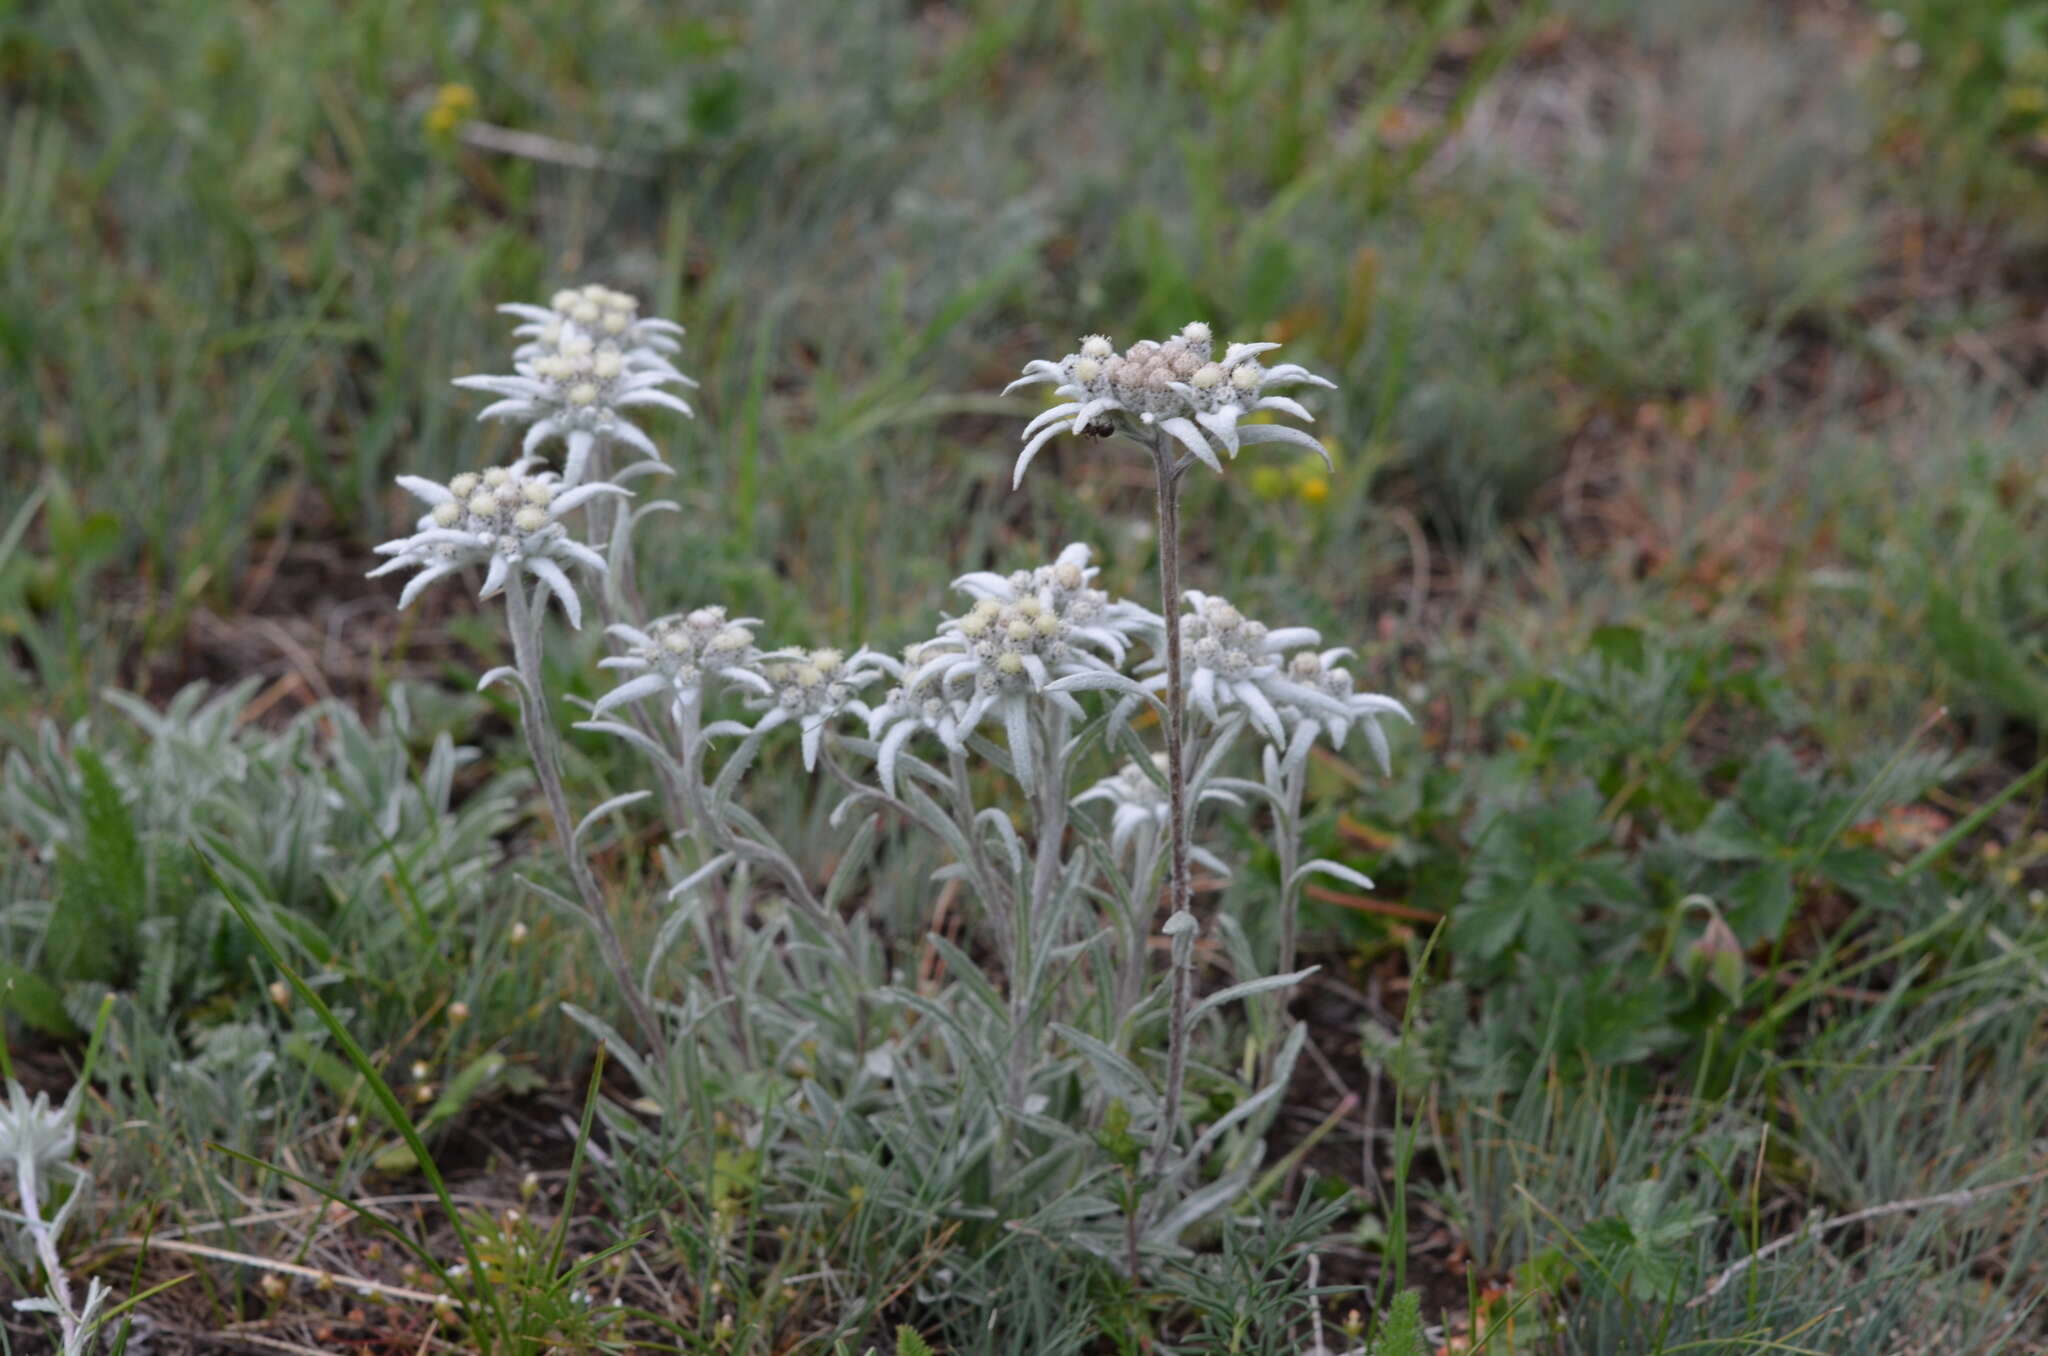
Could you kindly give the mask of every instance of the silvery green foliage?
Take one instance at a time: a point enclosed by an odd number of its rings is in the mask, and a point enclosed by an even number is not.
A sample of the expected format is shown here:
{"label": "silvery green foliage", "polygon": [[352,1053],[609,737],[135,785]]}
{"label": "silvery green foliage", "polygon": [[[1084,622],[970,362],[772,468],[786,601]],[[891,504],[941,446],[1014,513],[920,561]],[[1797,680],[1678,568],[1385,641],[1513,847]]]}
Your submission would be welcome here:
{"label": "silvery green foliage", "polygon": [[[7,1101],[0,1105],[0,1161],[12,1168],[21,1205],[19,1243],[27,1245],[22,1251],[44,1272],[45,1295],[13,1301],[16,1311],[49,1313],[57,1320],[62,1356],[82,1356],[92,1348],[99,1313],[110,1293],[96,1277],[89,1281],[84,1301],[75,1304],[59,1247],[65,1225],[85,1195],[90,1176],[72,1161],[77,1145],[76,1119],[83,1090],[77,1087],[63,1103],[53,1105],[45,1092],[31,1098],[17,1081],[9,1079]],[[72,1192],[60,1207],[46,1215],[44,1207],[58,1173],[73,1178]]]}
{"label": "silvery green foliage", "polygon": [[1038,414],[1025,428],[1025,444],[1012,473],[1017,485],[1037,452],[1056,434],[1123,431],[1143,441],[1153,428],[1171,437],[1195,459],[1220,473],[1219,451],[1234,458],[1241,446],[1269,442],[1295,444],[1330,458],[1318,440],[1300,430],[1276,423],[1240,423],[1244,415],[1268,411],[1313,421],[1307,410],[1291,397],[1265,394],[1269,388],[1306,384],[1334,388],[1334,384],[1294,363],[1266,367],[1257,356],[1280,346],[1272,343],[1235,343],[1216,358],[1211,328],[1195,321],[1165,340],[1141,340],[1120,354],[1105,335],[1085,336],[1078,350],[1058,360],[1033,359],[1006,392],[1034,384],[1055,383],[1059,402]]}
{"label": "silvery green foliage", "polygon": [[371,578],[409,567],[418,570],[402,591],[398,606],[407,607],[430,583],[468,567],[483,566],[486,574],[479,597],[495,597],[515,573],[529,573],[557,599],[573,626],[580,626],[581,601],[563,566],[579,567],[602,575],[608,567],[602,554],[573,538],[560,519],[598,496],[627,496],[629,492],[611,483],[595,481],[564,488],[553,473],[530,470],[537,463],[524,458],[507,467],[457,475],[446,486],[418,476],[399,476],[399,485],[429,506],[413,534],[377,545],[375,552],[392,558],[369,574]]}
{"label": "silvery green foliage", "polygon": [[668,320],[639,317],[636,298],[597,284],[556,292],[548,308],[519,302],[499,308],[523,321],[513,333],[523,341],[514,353],[514,376],[477,375],[456,379],[456,385],[502,397],[479,414],[480,419],[504,419],[527,424],[521,450],[530,456],[555,438],[565,442],[562,482],[573,487],[582,483],[592,451],[618,443],[657,464],[661,459],[654,442],[626,416],[638,408],[663,407],[690,417],[690,405],[663,387],[696,385],[673,366],[668,356],[678,350],[682,327]]}
{"label": "silvery green foliage", "polygon": [[[242,973],[253,942],[192,863],[191,843],[207,843],[219,869],[243,895],[289,915],[294,932],[346,951],[353,937],[372,950],[412,934],[403,912],[390,908],[390,872],[423,885],[436,908],[458,908],[490,888],[502,856],[501,842],[529,785],[522,774],[463,778],[480,754],[432,730],[449,723],[438,691],[394,684],[374,725],[340,701],[310,705],[281,728],[265,728],[264,679],[252,676],[228,689],[191,684],[158,708],[128,693],[108,692],[106,715],[66,726],[48,721],[0,760],[0,841],[30,842],[0,913],[0,957],[59,986],[73,1023],[89,1025],[106,983],[124,990],[151,1023],[188,1010]],[[88,764],[101,772],[118,800],[118,822],[107,824],[84,771]],[[82,931],[91,967],[76,973],[64,959],[62,938]],[[114,871],[119,860],[135,861],[140,871]]]}

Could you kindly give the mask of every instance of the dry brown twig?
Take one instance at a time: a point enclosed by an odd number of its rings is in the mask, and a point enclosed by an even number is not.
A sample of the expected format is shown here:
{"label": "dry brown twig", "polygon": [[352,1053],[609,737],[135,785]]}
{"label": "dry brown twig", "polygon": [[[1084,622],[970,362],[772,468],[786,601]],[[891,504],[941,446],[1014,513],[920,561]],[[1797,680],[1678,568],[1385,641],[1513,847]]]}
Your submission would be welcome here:
{"label": "dry brown twig", "polygon": [[1883,1204],[1813,1224],[1809,1222],[1798,1229],[1776,1239],[1728,1267],[1704,1290],[1688,1302],[1688,1308],[1696,1308],[1711,1300],[1751,1266],[1809,1237],[1818,1237],[1861,1222],[1927,1209],[1966,1206],[1991,1196],[2048,1179],[2048,1167],[2032,1173],[1985,1186]]}

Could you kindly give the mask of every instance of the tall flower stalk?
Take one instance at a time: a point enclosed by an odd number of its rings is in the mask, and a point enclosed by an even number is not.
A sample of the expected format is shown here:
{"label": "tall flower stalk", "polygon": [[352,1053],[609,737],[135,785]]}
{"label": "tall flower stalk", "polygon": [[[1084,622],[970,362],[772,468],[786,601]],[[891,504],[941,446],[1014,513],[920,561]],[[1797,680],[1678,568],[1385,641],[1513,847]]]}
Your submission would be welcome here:
{"label": "tall flower stalk", "polygon": [[1179,615],[1180,584],[1179,487],[1187,463],[1176,464],[1159,432],[1148,436],[1156,480],[1157,533],[1161,566],[1161,616],[1165,618],[1166,705],[1164,734],[1169,805],[1169,917],[1187,912],[1193,899],[1189,867],[1189,820],[1186,807],[1187,772],[1184,759],[1185,683]]}
{"label": "tall flower stalk", "polygon": [[510,675],[519,694],[521,725],[582,909],[596,933],[603,957],[647,1042],[659,1044],[662,1029],[632,972],[602,892],[579,846],[562,785],[559,738],[547,706],[542,662],[541,611],[552,596],[572,626],[581,625],[581,602],[568,568],[602,576],[607,566],[602,556],[571,534],[562,519],[579,506],[604,497],[624,498],[628,492],[610,483],[589,480],[564,490],[552,472],[536,472],[528,460],[506,467],[459,475],[444,485],[420,477],[402,476],[397,483],[429,507],[413,534],[379,545],[377,553],[391,558],[371,576],[406,568],[418,570],[401,594],[400,607],[408,606],[426,585],[470,567],[485,568],[482,597],[504,594],[515,662],[510,670],[496,668],[483,676],[480,687]]}
{"label": "tall flower stalk", "polygon": [[516,585],[507,592],[508,626],[512,636],[522,715],[522,730],[548,805],[558,842],[566,858],[581,906],[593,925],[604,959],[646,1042],[658,1050],[663,1042],[662,1029],[630,965],[607,902],[578,841],[565,794],[559,753],[561,740],[547,705],[538,610],[528,602],[524,586]]}
{"label": "tall flower stalk", "polygon": [[1309,420],[1310,414],[1292,398],[1265,394],[1266,388],[1304,383],[1333,388],[1333,384],[1292,363],[1267,368],[1257,356],[1279,346],[1268,343],[1231,344],[1219,359],[1213,355],[1213,334],[1207,323],[1194,322],[1164,341],[1142,340],[1120,354],[1105,335],[1085,336],[1078,351],[1058,361],[1033,360],[1006,390],[1051,381],[1060,400],[1031,421],[1012,475],[1015,487],[1044,443],[1061,431],[1098,437],[1122,436],[1146,448],[1154,468],[1166,669],[1164,726],[1169,802],[1169,915],[1186,912],[1192,900],[1184,745],[1186,690],[1179,617],[1181,596],[1180,481],[1196,461],[1220,473],[1223,455],[1234,459],[1242,445],[1282,441],[1309,448],[1330,460],[1318,440],[1295,428],[1273,423],[1239,424],[1243,415],[1270,410]]}

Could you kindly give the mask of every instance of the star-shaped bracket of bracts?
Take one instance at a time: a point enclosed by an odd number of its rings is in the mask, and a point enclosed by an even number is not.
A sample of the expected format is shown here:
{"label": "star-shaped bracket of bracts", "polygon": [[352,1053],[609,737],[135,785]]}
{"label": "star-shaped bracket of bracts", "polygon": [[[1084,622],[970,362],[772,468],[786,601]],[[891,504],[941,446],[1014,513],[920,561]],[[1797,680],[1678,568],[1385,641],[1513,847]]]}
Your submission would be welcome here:
{"label": "star-shaped bracket of bracts", "polygon": [[748,706],[762,713],[748,734],[757,738],[787,723],[797,723],[801,732],[801,748],[806,771],[815,770],[824,732],[834,720],[847,715],[869,722],[873,713],[858,694],[886,672],[885,658],[863,648],[849,657],[834,649],[792,649],[765,654],[747,676],[755,681],[746,684],[754,694],[745,699]]}
{"label": "star-shaped bracket of bracts", "polygon": [[527,424],[521,452],[530,456],[557,436],[566,443],[562,475],[566,486],[580,483],[599,440],[613,441],[642,455],[650,469],[668,470],[653,440],[627,417],[628,410],[659,406],[693,418],[689,403],[662,387],[697,385],[669,362],[682,328],[667,320],[637,318],[632,297],[597,287],[559,292],[551,309],[516,302],[499,308],[523,321],[514,331],[524,342],[514,351],[514,375],[477,375],[458,378],[454,384],[501,397],[478,414],[479,420],[504,419]]}
{"label": "star-shaped bracket of bracts", "polygon": [[755,642],[757,618],[729,618],[723,606],[706,606],[680,615],[658,618],[643,629],[620,623],[607,626],[607,634],[620,643],[623,651],[600,660],[598,666],[632,675],[594,702],[592,714],[600,717],[616,707],[659,694],[669,697],[672,711],[679,716],[687,709],[701,709],[711,690],[721,681],[764,694],[768,686],[753,670],[763,657]]}
{"label": "star-shaped bracket of bracts", "polygon": [[1158,618],[1133,604],[1113,599],[1094,587],[1089,547],[1078,543],[1067,547],[1053,563],[1007,575],[976,571],[954,581],[954,587],[976,599],[968,613],[943,623],[938,636],[920,648],[919,664],[903,680],[905,692],[935,692],[960,704],[949,709],[959,728],[971,731],[993,715],[1004,727],[1018,781],[1028,790],[1036,786],[1037,758],[1030,727],[1034,702],[1048,702],[1074,720],[1085,720],[1085,710],[1060,684],[1084,677],[1114,678],[1132,639],[1159,628]]}
{"label": "star-shaped bracket of bracts", "polygon": [[966,702],[946,691],[945,686],[927,667],[926,644],[915,644],[905,649],[901,659],[884,654],[871,655],[873,664],[896,683],[881,701],[870,706],[867,721],[870,738],[877,740],[876,771],[881,788],[892,796],[896,794],[896,770],[907,742],[921,731],[934,734],[949,751],[961,752],[975,727],[965,721]]}
{"label": "star-shaped bracket of bracts", "polygon": [[560,519],[600,495],[630,496],[630,492],[609,482],[593,482],[565,489],[552,472],[531,472],[532,460],[524,459],[509,466],[459,475],[445,485],[417,476],[399,476],[396,483],[430,507],[413,534],[378,545],[375,552],[392,558],[368,574],[372,578],[410,567],[419,570],[401,592],[398,607],[405,608],[431,583],[468,567],[482,565],[487,573],[479,597],[488,598],[500,593],[515,571],[532,575],[558,600],[571,625],[580,627],[580,600],[564,566],[578,566],[602,575],[607,567],[601,554],[572,538]]}
{"label": "star-shaped bracket of bracts", "polygon": [[[1270,742],[1285,747],[1288,736],[1279,710],[1283,707],[1314,711],[1326,717],[1343,717],[1343,708],[1318,690],[1292,681],[1282,670],[1281,657],[1286,650],[1317,644],[1321,635],[1309,627],[1270,628],[1243,615],[1225,599],[1190,590],[1185,595],[1189,610],[1179,617],[1184,675],[1189,707],[1214,725],[1222,722],[1227,709],[1242,709],[1254,729]],[[1164,693],[1168,681],[1163,653],[1140,666],[1143,689],[1154,694]]]}
{"label": "star-shaped bracket of bracts", "polygon": [[1120,354],[1104,335],[1086,336],[1079,350],[1057,361],[1033,359],[1004,394],[1024,386],[1053,382],[1060,401],[1031,420],[1024,432],[1025,444],[1012,471],[1014,488],[1039,450],[1058,433],[1121,433],[1149,445],[1152,427],[1173,438],[1189,455],[1177,470],[1196,460],[1221,473],[1219,452],[1234,458],[1242,446],[1270,442],[1288,443],[1315,451],[1329,464],[1328,451],[1311,435],[1285,424],[1241,422],[1246,415],[1270,411],[1312,422],[1314,417],[1292,397],[1266,394],[1271,387],[1310,384],[1334,389],[1334,384],[1292,362],[1266,367],[1257,356],[1280,346],[1272,343],[1229,344],[1220,359],[1213,358],[1210,326],[1196,321],[1165,341],[1140,341]]}
{"label": "star-shaped bracket of bracts", "polygon": [[[1127,761],[1119,772],[1098,782],[1073,797],[1071,804],[1106,803],[1111,807],[1111,856],[1122,860],[1143,836],[1154,846],[1166,831],[1170,813],[1170,798],[1165,783],[1164,754],[1154,754],[1154,770],[1149,774],[1136,761]],[[1196,798],[1197,805],[1220,804],[1242,809],[1245,801],[1233,791],[1215,787],[1203,787]],[[1190,844],[1190,861],[1227,880],[1232,874],[1227,865],[1207,849]]]}
{"label": "star-shaped bracket of bracts", "polygon": [[1304,760],[1318,735],[1326,736],[1332,748],[1343,749],[1353,729],[1363,729],[1382,775],[1391,775],[1391,750],[1380,717],[1393,716],[1413,725],[1413,716],[1402,702],[1387,695],[1355,691],[1353,675],[1340,664],[1354,653],[1347,646],[1320,651],[1305,650],[1295,654],[1286,666],[1286,678],[1303,687],[1315,689],[1343,710],[1339,715],[1327,706],[1308,708],[1289,704],[1278,708],[1280,718],[1293,728],[1281,762],[1289,769]]}

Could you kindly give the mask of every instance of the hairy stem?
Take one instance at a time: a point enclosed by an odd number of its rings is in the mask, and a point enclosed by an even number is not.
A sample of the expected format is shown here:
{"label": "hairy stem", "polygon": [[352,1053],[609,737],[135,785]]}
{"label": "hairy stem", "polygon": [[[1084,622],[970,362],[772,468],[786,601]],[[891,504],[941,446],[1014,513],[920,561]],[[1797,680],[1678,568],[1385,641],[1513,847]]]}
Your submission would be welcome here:
{"label": "hairy stem", "polygon": [[1039,910],[1049,907],[1062,870],[1061,848],[1066,829],[1068,805],[1065,758],[1070,718],[1066,712],[1048,704],[1043,713],[1043,721],[1034,723],[1043,735],[1037,815],[1037,841],[1032,886],[1032,909]]}
{"label": "hairy stem", "polygon": [[1155,434],[1151,447],[1157,479],[1157,520],[1161,570],[1161,612],[1165,622],[1167,679],[1165,732],[1170,832],[1169,887],[1170,915],[1186,911],[1191,903],[1183,732],[1185,701],[1179,616],[1181,592],[1178,493],[1180,477],[1160,436]]}
{"label": "hairy stem", "polygon": [[1190,913],[1177,912],[1170,918],[1166,930],[1172,939],[1171,974],[1172,994],[1169,1027],[1169,1052],[1166,1094],[1154,1154],[1154,1171],[1163,1177],[1167,1175],[1169,1158],[1176,1140],[1185,1079],[1195,937],[1198,927]]}
{"label": "hairy stem", "polygon": [[560,762],[560,740],[544,698],[540,617],[529,601],[523,580],[515,579],[505,591],[523,714],[522,729],[555,826],[556,835],[568,862],[580,901],[597,934],[602,955],[650,1047],[659,1051],[663,1045],[662,1029],[632,971],[598,883],[574,839],[574,827],[564,793]]}
{"label": "hairy stem", "polygon": [[1301,891],[1295,879],[1300,853],[1300,811],[1305,788],[1306,766],[1305,761],[1284,774],[1275,802],[1276,824],[1276,850],[1279,861],[1281,888],[1281,929],[1278,974],[1287,974],[1295,970],[1298,941],[1298,916]]}
{"label": "hairy stem", "polygon": [[1181,590],[1178,492],[1180,472],[1166,446],[1164,436],[1154,432],[1150,443],[1157,484],[1157,531],[1161,565],[1161,611],[1165,624],[1166,697],[1165,742],[1169,804],[1169,918],[1167,929],[1172,938],[1172,1000],[1166,1097],[1155,1152],[1155,1170],[1163,1172],[1177,1135],[1186,1064],[1187,1025],[1195,922],[1189,910],[1191,902],[1185,752],[1183,741],[1185,701],[1180,619]]}
{"label": "hairy stem", "polygon": [[[780,844],[760,842],[737,831],[728,820],[723,799],[715,800],[703,777],[705,742],[701,737],[685,740],[681,787],[691,831],[705,836],[703,840],[745,861],[765,866],[781,883],[789,900],[823,933],[850,947],[844,927],[836,916],[827,913],[799,866]],[[744,744],[734,757],[752,757],[752,751]]]}
{"label": "hairy stem", "polygon": [[1014,1105],[1022,1101],[1025,1065],[1031,1044],[1026,1029],[1033,1002],[1029,983],[1033,929],[1051,907],[1062,872],[1061,846],[1066,830],[1068,808],[1065,757],[1069,718],[1059,707],[1046,704],[1031,722],[1031,737],[1041,740],[1035,813],[1036,844],[1028,905],[1016,911],[1014,948],[1018,963],[1011,975],[1010,1099]]}
{"label": "hairy stem", "polygon": [[[721,886],[714,891],[709,919],[708,953],[717,994],[726,1004],[737,1048],[743,1062],[751,1067],[753,1063],[749,1036],[730,974],[728,955],[730,944],[729,896]],[[694,704],[682,705],[679,721],[685,776],[679,780],[701,789],[701,738],[699,712]],[[681,817],[697,837],[702,851],[710,852],[717,846],[708,833],[696,835],[694,809],[702,800],[679,787],[686,813]]]}
{"label": "hairy stem", "polygon": [[61,1350],[67,1353],[83,1350],[84,1333],[72,1302],[70,1286],[58,1252],[55,1228],[42,1217],[39,1196],[39,1177],[36,1163],[25,1156],[15,1162],[23,1218],[45,1273],[48,1296],[56,1308],[61,1340]]}

